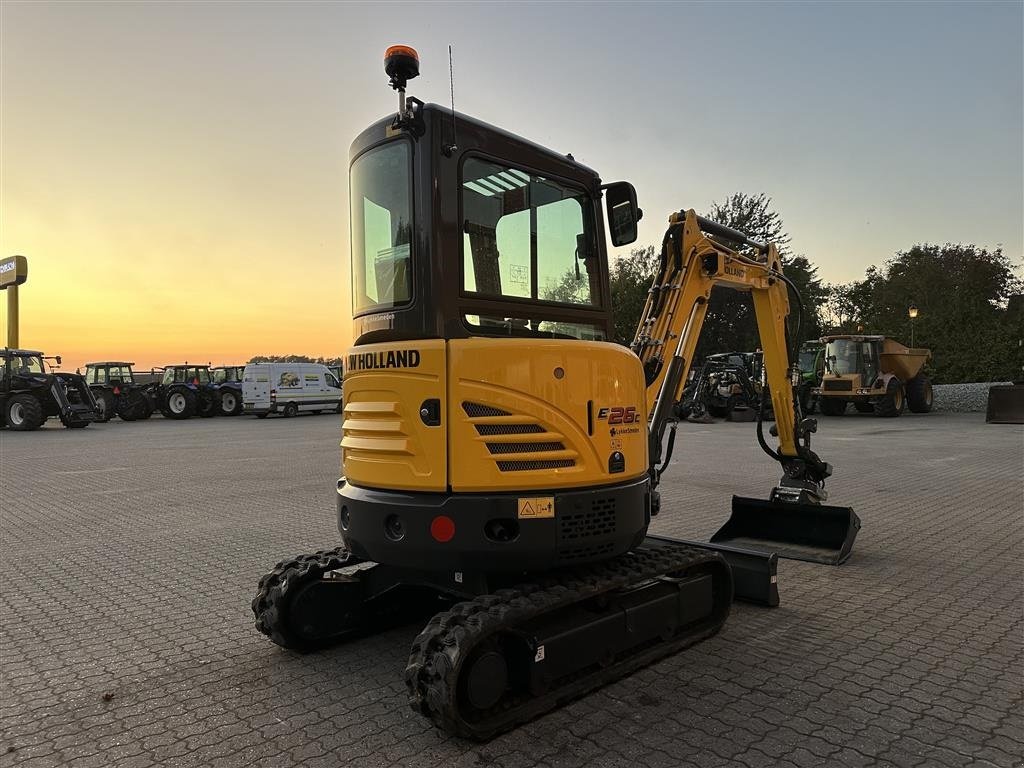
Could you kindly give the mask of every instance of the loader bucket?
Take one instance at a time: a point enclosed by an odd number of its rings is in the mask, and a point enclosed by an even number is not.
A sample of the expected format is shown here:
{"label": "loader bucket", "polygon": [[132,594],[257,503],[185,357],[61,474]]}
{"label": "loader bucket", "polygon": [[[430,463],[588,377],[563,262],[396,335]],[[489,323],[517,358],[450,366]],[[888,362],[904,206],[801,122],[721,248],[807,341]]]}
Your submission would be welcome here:
{"label": "loader bucket", "polygon": [[1013,385],[995,385],[990,387],[988,396],[986,418],[986,423],[1009,424],[1024,424],[1024,384],[1015,384]]}
{"label": "loader bucket", "polygon": [[861,522],[852,508],[812,504],[766,500],[734,496],[732,500],[732,513],[728,521],[711,537],[710,541],[748,549],[774,552],[784,558],[834,565],[842,564],[849,556]]}

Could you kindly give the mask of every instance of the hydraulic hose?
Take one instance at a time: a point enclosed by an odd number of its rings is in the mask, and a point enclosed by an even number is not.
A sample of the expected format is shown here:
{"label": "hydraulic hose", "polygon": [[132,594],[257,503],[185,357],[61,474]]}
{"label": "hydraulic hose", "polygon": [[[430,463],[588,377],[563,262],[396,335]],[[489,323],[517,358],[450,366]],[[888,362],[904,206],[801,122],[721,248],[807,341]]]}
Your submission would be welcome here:
{"label": "hydraulic hose", "polygon": [[[804,310],[803,301],[798,289],[790,279],[780,272],[772,272],[772,274],[782,280],[792,292],[797,302],[796,342],[792,342],[786,328],[787,346],[793,346],[789,353],[791,360],[797,360],[799,352],[798,344],[800,339]],[[763,414],[768,392],[767,383],[762,389],[756,425],[756,433],[758,442],[763,451],[776,461],[782,461],[782,455],[770,447],[763,435]],[[798,401],[794,400],[794,432],[796,449],[799,454],[801,450],[799,435],[800,410]]]}

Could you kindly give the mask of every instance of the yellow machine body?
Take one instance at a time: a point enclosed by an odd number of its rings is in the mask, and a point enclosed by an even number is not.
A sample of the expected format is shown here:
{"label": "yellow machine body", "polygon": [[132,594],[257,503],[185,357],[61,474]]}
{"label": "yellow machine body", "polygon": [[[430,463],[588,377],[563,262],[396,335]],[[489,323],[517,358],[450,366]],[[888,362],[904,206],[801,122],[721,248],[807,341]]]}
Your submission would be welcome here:
{"label": "yellow machine body", "polygon": [[[472,338],[363,345],[350,350],[345,379],[345,416],[343,424],[343,472],[348,482],[364,487],[431,492],[503,492],[594,487],[643,477],[648,471],[645,389],[640,362],[629,350],[614,344],[584,341]],[[429,400],[440,404],[436,426],[429,426],[421,412]]]}

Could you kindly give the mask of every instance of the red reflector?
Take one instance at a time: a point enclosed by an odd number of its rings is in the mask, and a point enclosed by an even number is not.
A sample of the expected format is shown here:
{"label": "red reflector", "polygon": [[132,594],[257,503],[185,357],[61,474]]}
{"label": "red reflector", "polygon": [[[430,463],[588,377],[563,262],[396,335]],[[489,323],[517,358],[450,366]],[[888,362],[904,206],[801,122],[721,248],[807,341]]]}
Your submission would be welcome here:
{"label": "red reflector", "polygon": [[450,541],[453,537],[455,532],[455,525],[453,520],[446,516],[442,515],[434,518],[431,523],[430,532],[433,538],[437,541],[442,543]]}
{"label": "red reflector", "polygon": [[115,387],[112,392],[116,395],[120,395],[120,391],[119,387]]}

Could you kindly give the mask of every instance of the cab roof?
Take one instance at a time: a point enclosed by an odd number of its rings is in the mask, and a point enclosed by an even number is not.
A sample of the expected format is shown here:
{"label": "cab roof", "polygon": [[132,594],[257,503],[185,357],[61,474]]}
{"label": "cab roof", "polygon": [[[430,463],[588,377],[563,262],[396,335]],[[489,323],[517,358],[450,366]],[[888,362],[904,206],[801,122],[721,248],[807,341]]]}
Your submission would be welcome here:
{"label": "cab roof", "polygon": [[886,337],[882,335],[848,334],[840,334],[838,335],[831,335],[823,337],[819,340],[824,343],[835,340],[871,341],[883,341]]}
{"label": "cab roof", "polygon": [[134,366],[135,362],[121,361],[99,361],[95,362],[88,362],[84,365],[87,367],[110,366],[115,365],[126,366]]}
{"label": "cab roof", "polygon": [[23,349],[18,349],[5,347],[3,351],[5,354],[20,355],[31,355],[43,357],[43,353],[39,351]]}
{"label": "cab roof", "polygon": [[[572,177],[589,176],[597,179],[598,175],[595,170],[575,160],[570,153],[563,154],[499,127],[462,113],[455,112],[455,132],[460,150],[479,149],[471,143],[464,147],[462,139],[485,133],[507,142],[513,143],[530,152],[544,155],[549,160],[564,166],[565,175]],[[389,129],[395,121],[395,112],[370,125],[355,138],[350,148],[350,163],[367,148],[387,138]],[[452,109],[433,103],[425,103],[422,108],[423,120],[427,126],[435,126],[447,136],[451,133]]]}

